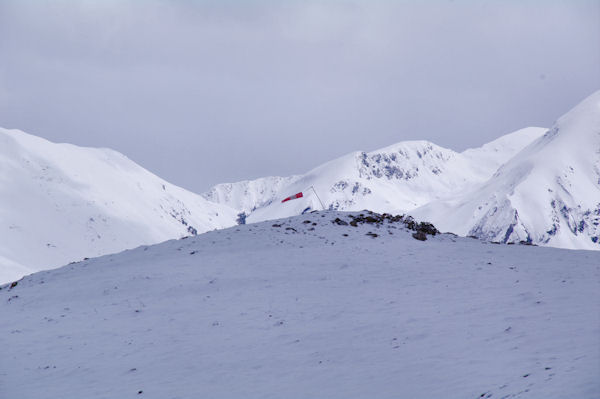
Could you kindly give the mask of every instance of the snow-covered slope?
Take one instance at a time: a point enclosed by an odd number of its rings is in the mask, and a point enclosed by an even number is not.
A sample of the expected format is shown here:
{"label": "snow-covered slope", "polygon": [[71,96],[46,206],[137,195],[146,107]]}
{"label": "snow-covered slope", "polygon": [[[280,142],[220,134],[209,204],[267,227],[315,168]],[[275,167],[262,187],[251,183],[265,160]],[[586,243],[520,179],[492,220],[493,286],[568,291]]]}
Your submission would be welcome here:
{"label": "snow-covered slope", "polygon": [[367,216],[355,228],[349,215],[331,211],[258,224],[241,226],[98,258],[35,274],[0,290],[2,353],[0,361],[0,398],[15,398],[493,398],[600,398],[600,252],[567,250],[520,245],[496,245],[440,234],[418,242],[401,223]]}
{"label": "snow-covered slope", "polygon": [[114,252],[144,244],[149,244],[235,224],[236,211],[227,206],[207,201],[202,197],[170,184],[147,171],[117,152],[106,149],[83,148],[67,144],[56,144],[17,130],[0,129],[0,282],[9,281],[36,270],[59,266],[72,261]]}
{"label": "snow-covered slope", "polygon": [[551,129],[499,169],[489,181],[475,190],[448,201],[434,202],[412,212],[417,217],[431,221],[444,231],[451,231],[461,235],[473,235],[494,241],[511,242],[523,240],[562,248],[600,249],[600,90],[586,99],[572,110],[559,119]]}
{"label": "snow-covered slope", "polygon": [[299,176],[282,177],[276,176],[271,176],[253,180],[249,180],[233,183],[224,183],[213,186],[209,191],[201,195],[208,200],[216,203],[223,204],[248,214],[257,208],[265,206],[278,199],[276,196],[281,187],[285,187],[294,182]]}
{"label": "snow-covered slope", "polygon": [[[355,210],[367,209],[379,212],[402,213],[409,212],[422,220],[431,221],[445,231],[451,231],[461,235],[472,235],[492,241],[507,242],[528,241],[543,245],[575,249],[600,249],[600,92],[596,92],[564,116],[549,130],[541,128],[526,128],[502,137],[483,146],[458,153],[426,141],[402,142],[376,151],[352,153],[322,165],[305,174],[285,180],[279,180],[269,188],[269,180],[257,181],[252,189],[252,181],[228,185],[227,195],[205,195],[208,200],[226,204],[250,214],[246,220],[252,222],[296,215],[313,209]],[[300,199],[281,203],[281,199],[299,192],[305,195]]]}
{"label": "snow-covered slope", "polygon": [[[307,209],[318,209],[355,210],[368,209],[380,212],[406,212],[435,200],[455,195],[476,184],[486,181],[505,162],[547,130],[542,128],[526,128],[510,134],[478,148],[458,153],[426,141],[413,141],[403,142],[372,152],[358,152],[349,154],[320,166],[303,175],[291,177],[286,180],[278,178],[273,185],[269,179],[229,184],[224,187],[217,186],[204,195],[207,199],[232,206],[250,214],[247,220],[251,222],[296,215]],[[281,203],[281,199],[298,192],[304,192],[304,199]]]}

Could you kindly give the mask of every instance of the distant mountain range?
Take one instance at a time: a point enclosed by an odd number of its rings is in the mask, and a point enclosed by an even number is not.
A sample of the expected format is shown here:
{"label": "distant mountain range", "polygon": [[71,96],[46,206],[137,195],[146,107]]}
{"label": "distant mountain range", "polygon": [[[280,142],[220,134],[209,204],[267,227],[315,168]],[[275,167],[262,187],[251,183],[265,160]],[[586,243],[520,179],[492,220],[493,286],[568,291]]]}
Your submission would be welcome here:
{"label": "distant mountain range", "polygon": [[[307,209],[312,210],[326,209],[353,211],[367,209],[378,212],[405,213],[434,201],[455,196],[476,185],[487,181],[500,166],[533,141],[543,135],[546,129],[540,128],[527,128],[502,137],[477,149],[472,149],[459,153],[427,141],[411,141],[403,142],[372,152],[355,152],[326,163],[304,174],[285,178],[275,177],[229,184],[220,184],[203,194],[204,198],[217,203],[230,205],[249,214],[247,222],[253,222],[296,215]],[[298,192],[303,192],[303,198],[291,202],[281,203],[281,199]]]}
{"label": "distant mountain range", "polygon": [[[34,271],[56,267],[69,262],[229,226],[291,216],[322,209],[353,211],[367,209],[382,213],[410,214],[419,220],[433,222],[440,230],[502,243],[521,242],[575,249],[600,249],[600,91],[593,94],[558,120],[551,129],[531,127],[506,135],[483,146],[458,153],[426,141],[408,141],[370,152],[355,152],[321,165],[305,174],[287,177],[267,177],[255,180],[216,185],[200,196],[164,181],[115,151],[56,144],[17,130],[0,129],[0,282],[12,280]],[[282,203],[283,198],[303,192],[302,198]]]}
{"label": "distant mountain range", "polygon": [[[600,91],[593,94],[558,120],[551,129],[527,128],[504,136],[481,147],[458,153],[426,141],[403,142],[372,152],[355,152],[322,165],[305,174],[286,178],[274,177],[215,186],[203,195],[207,200],[229,205],[248,214],[247,221],[252,222],[295,215],[304,211],[323,208],[352,211],[367,209],[379,212],[409,213],[418,219],[433,222],[440,230],[502,243],[524,242],[564,248],[600,250]],[[302,191],[302,199],[281,203],[281,199]]]}

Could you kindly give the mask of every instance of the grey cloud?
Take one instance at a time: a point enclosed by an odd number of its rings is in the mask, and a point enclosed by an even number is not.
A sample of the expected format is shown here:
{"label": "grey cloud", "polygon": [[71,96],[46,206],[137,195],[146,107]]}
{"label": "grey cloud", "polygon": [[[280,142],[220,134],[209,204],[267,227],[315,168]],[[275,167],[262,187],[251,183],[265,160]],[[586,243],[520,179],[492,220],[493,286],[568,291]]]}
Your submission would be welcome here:
{"label": "grey cloud", "polygon": [[19,128],[55,141],[115,148],[164,178],[199,192],[212,184],[274,174],[284,175],[303,172],[319,163],[357,149],[370,150],[408,139],[427,139],[458,150],[478,145],[527,125],[549,126],[554,119],[600,86],[600,3],[593,1],[428,1],[289,1],[172,1],[4,1],[0,5],[0,126]]}

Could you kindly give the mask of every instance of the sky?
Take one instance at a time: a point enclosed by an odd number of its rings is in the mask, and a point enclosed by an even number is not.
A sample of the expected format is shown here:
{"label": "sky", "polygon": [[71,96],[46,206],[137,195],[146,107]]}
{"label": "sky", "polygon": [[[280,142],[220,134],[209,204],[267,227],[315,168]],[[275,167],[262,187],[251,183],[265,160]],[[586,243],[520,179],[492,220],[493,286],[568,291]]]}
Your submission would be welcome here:
{"label": "sky", "polygon": [[15,128],[58,142],[113,148],[168,181],[199,193],[216,184],[266,176],[304,173],[319,164],[356,150],[371,151],[403,140],[426,140],[459,151],[482,144],[526,126],[549,127],[557,118],[600,87],[600,1],[582,0],[554,1],[367,0],[359,1],[214,1],[94,0],[86,1],[0,0],[0,127]]}

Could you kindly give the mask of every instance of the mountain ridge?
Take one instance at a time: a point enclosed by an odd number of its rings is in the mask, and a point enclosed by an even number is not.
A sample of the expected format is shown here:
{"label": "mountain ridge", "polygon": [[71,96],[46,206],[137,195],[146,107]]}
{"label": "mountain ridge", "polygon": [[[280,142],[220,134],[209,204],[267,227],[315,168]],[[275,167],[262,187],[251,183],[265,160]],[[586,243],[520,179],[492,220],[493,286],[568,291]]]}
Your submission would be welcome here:
{"label": "mountain ridge", "polygon": [[[483,182],[493,174],[501,164],[513,156],[522,148],[545,132],[545,128],[524,128],[479,147],[468,149],[460,153],[425,140],[403,141],[371,152],[355,151],[320,165],[302,175],[297,175],[287,180],[279,178],[280,184],[260,200],[261,205],[248,206],[241,211],[249,213],[247,220],[253,222],[298,214],[307,209],[322,209],[321,202],[314,194],[318,194],[327,209],[354,210],[368,209],[379,212],[406,213],[434,200],[445,198]],[[280,200],[299,191],[307,191],[303,200],[281,205]],[[205,198],[220,202],[216,197],[205,194]],[[234,187],[239,184],[248,185],[244,182],[229,184]],[[314,187],[314,193],[309,187]]]}
{"label": "mountain ridge", "polygon": [[475,192],[458,198],[444,204],[432,203],[412,212],[415,217],[432,219],[443,230],[449,229],[461,235],[473,235],[494,241],[505,242],[525,241],[573,249],[600,249],[600,91],[591,95],[563,116],[541,137],[534,141],[508,162],[500,167],[491,179]]}
{"label": "mountain ridge", "polygon": [[24,271],[33,271],[55,267],[87,257],[97,256],[147,244],[233,225],[236,213],[232,208],[207,201],[198,195],[166,182],[114,150],[80,147],[69,144],[57,144],[21,131],[0,129],[0,219],[3,225],[0,231],[0,256],[3,260],[0,272],[0,282],[22,277]]}
{"label": "mountain ridge", "polygon": [[[550,130],[542,128],[525,128],[460,153],[424,140],[400,142],[371,152],[355,151],[320,165],[303,174],[286,177],[275,176],[217,185],[199,196],[162,180],[116,151],[54,143],[18,130],[0,129],[0,221],[0,281],[10,281],[30,272],[59,266],[69,262],[233,225],[287,217],[318,209],[353,211],[368,209],[379,213],[410,214],[419,220],[431,222],[441,230],[497,242],[525,242],[565,248],[600,249],[600,92],[596,92],[559,119]],[[303,198],[281,204],[281,199],[302,191]]]}
{"label": "mountain ridge", "polygon": [[[551,129],[529,127],[500,137],[477,148],[471,148],[459,153],[424,140],[400,142],[371,152],[358,151],[342,156],[286,181],[270,191],[262,201],[244,209],[250,222],[286,217],[317,209],[354,211],[367,209],[379,212],[413,214],[417,219],[431,222],[443,230],[496,242],[507,243],[522,241],[563,248],[600,250],[600,124],[600,91],[594,93],[557,120]],[[281,199],[302,191],[303,199],[281,203]],[[546,198],[548,192],[563,192],[550,199]],[[512,193],[517,185],[519,196]],[[552,143],[550,150],[541,148]],[[558,134],[560,140],[549,140]],[[528,176],[526,183],[520,184]]]}

